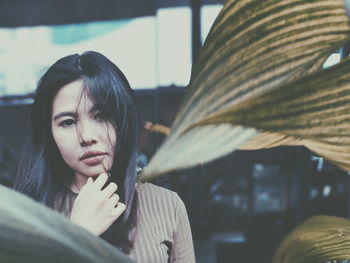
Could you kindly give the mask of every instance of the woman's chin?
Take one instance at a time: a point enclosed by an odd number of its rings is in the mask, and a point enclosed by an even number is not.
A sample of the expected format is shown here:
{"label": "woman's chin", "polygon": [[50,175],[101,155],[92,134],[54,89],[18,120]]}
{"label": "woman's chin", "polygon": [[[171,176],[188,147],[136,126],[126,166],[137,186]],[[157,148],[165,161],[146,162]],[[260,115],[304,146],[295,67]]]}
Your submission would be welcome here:
{"label": "woman's chin", "polygon": [[85,176],[90,177],[94,178],[98,177],[101,173],[96,173],[98,174],[89,174]]}
{"label": "woman's chin", "polygon": [[105,170],[101,170],[97,171],[90,171],[82,173],[85,177],[90,177],[94,179],[100,175],[100,174],[107,173]]}
{"label": "woman's chin", "polygon": [[108,173],[105,168],[105,167],[100,166],[102,167],[95,166],[97,167],[92,167],[89,169],[85,169],[87,170],[83,169],[85,170],[84,173],[86,177],[97,177],[101,174],[104,173]]}

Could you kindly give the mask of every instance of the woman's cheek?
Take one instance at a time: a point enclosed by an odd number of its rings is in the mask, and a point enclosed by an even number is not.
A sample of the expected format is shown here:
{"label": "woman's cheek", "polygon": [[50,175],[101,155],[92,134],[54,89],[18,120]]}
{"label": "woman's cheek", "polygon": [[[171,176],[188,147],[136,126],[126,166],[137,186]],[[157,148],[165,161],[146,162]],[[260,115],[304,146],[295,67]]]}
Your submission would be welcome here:
{"label": "woman's cheek", "polygon": [[54,139],[59,150],[61,154],[64,157],[68,155],[71,155],[73,150],[76,149],[76,144],[75,146],[74,141],[72,135],[64,132],[56,132],[54,135]]}

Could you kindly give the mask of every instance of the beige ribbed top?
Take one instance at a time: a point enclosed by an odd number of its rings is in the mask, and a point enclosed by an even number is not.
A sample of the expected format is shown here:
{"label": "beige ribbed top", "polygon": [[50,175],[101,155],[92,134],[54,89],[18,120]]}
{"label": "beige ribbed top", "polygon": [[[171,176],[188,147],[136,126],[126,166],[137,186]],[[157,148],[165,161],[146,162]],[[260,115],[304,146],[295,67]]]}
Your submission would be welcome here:
{"label": "beige ribbed top", "polygon": [[[138,206],[136,227],[131,231],[134,238],[134,246],[129,256],[138,263],[194,263],[195,259],[193,245],[192,236],[186,209],[183,202],[176,193],[167,189],[148,183],[138,183],[136,189],[138,193]],[[74,200],[78,194],[69,191],[69,198],[66,198],[64,207],[59,211],[67,216],[70,214],[69,207],[69,200]]]}
{"label": "beige ribbed top", "polygon": [[182,201],[176,193],[161,187],[148,183],[139,183],[137,189],[139,201],[137,222],[134,247],[130,255],[136,262],[141,263],[194,263],[195,259],[191,231],[187,214],[186,209]]}

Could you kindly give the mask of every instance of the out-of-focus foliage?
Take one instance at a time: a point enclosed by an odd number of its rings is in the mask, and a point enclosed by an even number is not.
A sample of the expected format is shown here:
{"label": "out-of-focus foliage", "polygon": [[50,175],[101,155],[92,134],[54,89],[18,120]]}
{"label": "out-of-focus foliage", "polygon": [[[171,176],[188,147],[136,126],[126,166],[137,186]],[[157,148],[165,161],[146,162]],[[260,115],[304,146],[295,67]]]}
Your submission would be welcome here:
{"label": "out-of-focus foliage", "polygon": [[277,251],[273,263],[342,263],[350,262],[350,220],[342,218],[327,216],[315,216],[306,221],[287,236]]}
{"label": "out-of-focus foliage", "polygon": [[73,224],[63,216],[37,203],[21,194],[0,185],[0,262],[5,263],[62,263],[75,262],[94,263],[98,262],[115,263],[130,263],[134,262],[117,249],[100,238]]}
{"label": "out-of-focus foliage", "polygon": [[228,0],[214,23],[192,71],[190,83],[176,119],[165,142],[156,153],[140,179],[145,180],[170,171],[189,167],[214,160],[237,149],[254,149],[267,148],[282,145],[303,145],[343,168],[350,168],[350,62],[348,58],[340,64],[325,70],[321,66],[328,56],[349,39],[350,27],[343,0],[314,0],[310,1],[288,0]]}

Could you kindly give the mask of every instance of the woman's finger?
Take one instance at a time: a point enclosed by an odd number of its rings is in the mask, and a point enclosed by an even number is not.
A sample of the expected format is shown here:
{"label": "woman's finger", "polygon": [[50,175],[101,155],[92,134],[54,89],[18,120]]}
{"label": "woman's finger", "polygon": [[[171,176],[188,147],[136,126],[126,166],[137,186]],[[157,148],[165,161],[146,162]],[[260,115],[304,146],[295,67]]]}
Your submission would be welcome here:
{"label": "woman's finger", "polygon": [[87,189],[92,185],[93,181],[91,177],[89,177],[85,185],[83,185],[83,187],[79,190],[79,194],[80,194],[86,191],[86,189]]}
{"label": "woman's finger", "polygon": [[117,206],[119,199],[119,195],[117,194],[113,194],[110,198],[106,203],[106,206],[111,209],[113,209]]}
{"label": "woman's finger", "polygon": [[112,216],[115,218],[119,218],[120,215],[124,212],[126,208],[125,204],[124,204],[120,202],[118,202],[116,207],[112,210]]}
{"label": "woman's finger", "polygon": [[111,182],[102,192],[102,193],[104,197],[104,198],[108,199],[109,198],[115,193],[118,188],[117,184],[116,184],[113,182]]}
{"label": "woman's finger", "polygon": [[108,175],[105,173],[103,173],[99,175],[97,179],[93,182],[94,188],[97,190],[101,190],[103,186],[104,186],[108,179]]}

